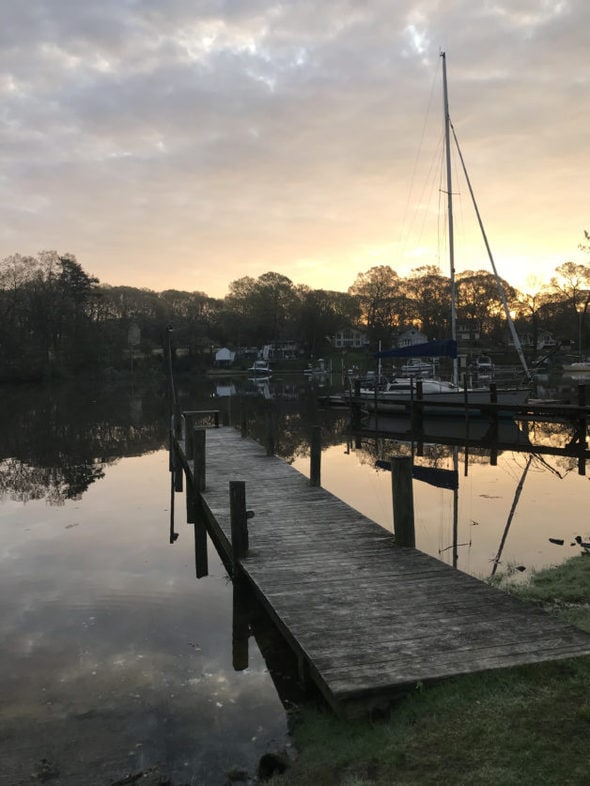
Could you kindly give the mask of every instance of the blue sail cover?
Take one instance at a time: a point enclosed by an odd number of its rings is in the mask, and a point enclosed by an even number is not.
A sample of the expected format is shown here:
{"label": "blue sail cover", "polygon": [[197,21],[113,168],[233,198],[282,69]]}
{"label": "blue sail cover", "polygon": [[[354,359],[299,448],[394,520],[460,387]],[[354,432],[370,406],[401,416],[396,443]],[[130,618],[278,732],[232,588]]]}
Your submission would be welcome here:
{"label": "blue sail cover", "polygon": [[383,358],[398,357],[402,358],[415,357],[443,357],[457,358],[457,341],[450,339],[446,340],[434,341],[381,351],[375,354],[374,358]]}

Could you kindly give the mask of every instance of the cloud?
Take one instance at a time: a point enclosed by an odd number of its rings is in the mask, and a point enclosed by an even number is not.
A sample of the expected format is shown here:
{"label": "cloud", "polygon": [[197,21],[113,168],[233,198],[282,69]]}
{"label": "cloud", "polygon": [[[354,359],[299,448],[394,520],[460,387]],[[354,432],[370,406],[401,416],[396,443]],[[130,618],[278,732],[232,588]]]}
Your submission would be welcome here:
{"label": "cloud", "polygon": [[[34,253],[43,248],[71,249],[85,268],[107,282],[164,288],[201,289],[220,296],[235,277],[275,269],[302,283],[346,289],[360,269],[373,263],[362,249],[395,247],[401,233],[426,118],[440,115],[440,48],[448,49],[451,110],[468,162],[485,193],[498,235],[530,246],[531,263],[540,246],[539,224],[552,227],[541,247],[560,249],[565,258],[579,240],[585,219],[582,176],[588,111],[581,98],[589,76],[584,37],[590,12],[582,1],[469,3],[465,0],[387,3],[383,0],[318,3],[224,2],[121,2],[88,3],[32,0],[9,6],[0,36],[3,51],[0,84],[2,101],[0,198],[5,219],[0,234],[0,254]],[[514,216],[517,204],[525,215],[519,228]],[[404,259],[391,258],[388,263],[401,268]]]}

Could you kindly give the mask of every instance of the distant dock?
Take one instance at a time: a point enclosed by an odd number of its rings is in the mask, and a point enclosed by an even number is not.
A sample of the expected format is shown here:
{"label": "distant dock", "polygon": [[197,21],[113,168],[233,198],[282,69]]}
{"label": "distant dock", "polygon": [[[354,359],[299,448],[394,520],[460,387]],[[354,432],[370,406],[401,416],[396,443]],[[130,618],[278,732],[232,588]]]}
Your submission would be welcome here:
{"label": "distant dock", "polygon": [[[208,534],[231,576],[247,582],[298,659],[300,677],[312,680],[336,713],[349,716],[386,704],[411,687],[463,674],[590,654],[590,635],[508,594],[451,567],[411,547],[400,546],[388,532],[321,487],[317,439],[312,455],[311,480],[232,427],[219,427],[218,411],[182,413],[171,432],[171,463],[177,491],[186,490],[187,520],[195,525],[197,575],[207,575],[206,543]],[[202,428],[203,420],[218,426]]]}

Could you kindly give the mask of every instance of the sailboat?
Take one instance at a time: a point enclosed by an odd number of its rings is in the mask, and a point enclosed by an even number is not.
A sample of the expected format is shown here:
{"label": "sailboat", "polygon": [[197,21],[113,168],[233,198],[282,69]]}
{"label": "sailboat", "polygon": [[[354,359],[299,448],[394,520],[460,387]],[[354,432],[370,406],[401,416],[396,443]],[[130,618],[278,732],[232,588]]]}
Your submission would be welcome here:
{"label": "sailboat", "polygon": [[[448,223],[451,294],[451,340],[431,342],[377,352],[375,356],[380,362],[382,358],[450,357],[453,361],[453,377],[451,382],[430,378],[418,380],[414,377],[395,378],[379,388],[361,389],[360,394],[369,410],[394,412],[407,409],[409,403],[419,396],[426,402],[438,402],[446,405],[456,403],[462,411],[477,410],[478,405],[492,402],[490,389],[486,387],[468,388],[459,385],[458,376],[455,269],[454,262],[453,201],[451,158],[451,130],[455,142],[472,201],[498,286],[512,338],[528,380],[531,376],[509,310],[508,304],[500,282],[465,165],[450,118],[449,111],[445,52],[441,52],[442,64],[446,170],[446,187],[448,203]],[[517,387],[508,389],[498,389],[494,394],[497,403],[508,407],[527,403],[530,392],[529,387]],[[426,411],[441,414],[448,414],[456,410],[447,406],[440,408],[425,406]]]}

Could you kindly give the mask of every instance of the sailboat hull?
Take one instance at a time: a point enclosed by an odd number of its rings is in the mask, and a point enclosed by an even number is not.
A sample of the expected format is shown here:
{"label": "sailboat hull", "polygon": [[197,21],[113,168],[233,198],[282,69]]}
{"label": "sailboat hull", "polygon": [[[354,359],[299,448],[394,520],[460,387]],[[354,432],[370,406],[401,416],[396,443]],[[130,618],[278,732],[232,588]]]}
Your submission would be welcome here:
{"label": "sailboat hull", "polygon": [[[421,399],[423,412],[432,415],[443,415],[469,413],[479,414],[484,407],[492,402],[491,394],[489,389],[482,388],[467,391],[455,390],[428,392],[424,393]],[[376,395],[363,397],[363,405],[367,410],[386,413],[407,412],[418,399],[406,393],[384,391]],[[500,414],[513,415],[513,408],[521,406],[527,403],[530,391],[526,388],[497,390],[495,401],[501,406]]]}

